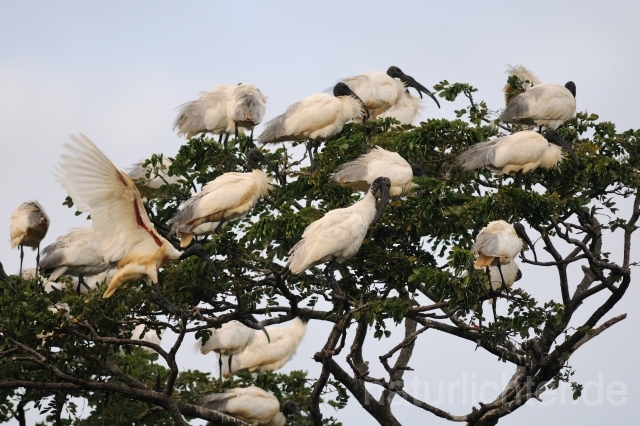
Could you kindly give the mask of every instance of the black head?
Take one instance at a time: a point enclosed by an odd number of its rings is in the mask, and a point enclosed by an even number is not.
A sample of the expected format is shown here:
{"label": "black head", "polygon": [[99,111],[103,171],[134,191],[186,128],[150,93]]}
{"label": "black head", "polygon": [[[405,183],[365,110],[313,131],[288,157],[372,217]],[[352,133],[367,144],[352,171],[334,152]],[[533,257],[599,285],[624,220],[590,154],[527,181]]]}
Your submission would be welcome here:
{"label": "black head", "polygon": [[524,227],[520,222],[513,223],[513,227],[517,235],[520,239],[524,240],[531,249],[534,255],[534,258],[537,262],[537,257],[534,246],[529,237]]}
{"label": "black head", "polygon": [[415,164],[411,164],[412,172],[414,177],[419,176],[426,176],[426,174],[420,165],[413,163]]}
{"label": "black head", "polygon": [[401,69],[395,66],[390,66],[387,71],[387,75],[393,78],[397,78],[403,82],[406,87],[413,87],[418,93],[422,100],[422,93],[429,95],[436,103],[439,109],[440,107],[439,101],[436,98],[433,93],[410,76],[403,73]]}
{"label": "black head", "polygon": [[242,320],[249,321],[254,323],[258,323],[259,321],[255,318],[253,314],[246,314],[241,317]]}
{"label": "black head", "polygon": [[5,283],[15,291],[16,291],[16,285],[9,277],[5,272],[1,263],[0,264],[0,281],[2,281]]}
{"label": "black head", "polygon": [[216,282],[218,278],[217,271],[215,265],[211,259],[203,246],[199,244],[195,244],[186,250],[185,250],[180,257],[180,260],[183,260],[189,257],[193,256],[197,256],[204,260],[204,261],[208,263],[214,274]]}
{"label": "black head", "polygon": [[243,85],[242,84],[242,83],[238,83],[237,86]]}
{"label": "black head", "polygon": [[515,281],[519,281],[522,277],[522,273],[520,269],[518,269],[516,276]]}
{"label": "black head", "polygon": [[297,405],[293,400],[288,400],[282,405],[281,410],[282,414],[286,417],[291,416],[289,415],[294,415],[299,418],[302,419],[303,417],[298,406]]}
{"label": "black head", "polygon": [[333,91],[334,96],[336,97],[349,96],[357,100],[361,104],[361,108],[363,116],[363,122],[365,122],[370,118],[370,114],[366,106],[362,100],[344,83],[340,82],[335,85]]}
{"label": "black head", "polygon": [[571,145],[565,139],[560,136],[558,132],[552,129],[549,129],[545,131],[543,135],[548,142],[557,145],[566,149],[570,154],[573,158],[576,165],[580,164],[579,163],[578,159]]}
{"label": "black head", "polygon": [[570,81],[565,84],[565,88],[567,88],[572,94],[575,99],[576,96],[576,86],[574,82],[572,81]]}
{"label": "black head", "polygon": [[370,191],[375,197],[379,197],[380,201],[380,204],[378,208],[378,211],[371,224],[372,226],[378,221],[382,214],[388,202],[389,198],[389,193],[391,186],[391,182],[389,178],[385,177],[377,177],[371,185]]}

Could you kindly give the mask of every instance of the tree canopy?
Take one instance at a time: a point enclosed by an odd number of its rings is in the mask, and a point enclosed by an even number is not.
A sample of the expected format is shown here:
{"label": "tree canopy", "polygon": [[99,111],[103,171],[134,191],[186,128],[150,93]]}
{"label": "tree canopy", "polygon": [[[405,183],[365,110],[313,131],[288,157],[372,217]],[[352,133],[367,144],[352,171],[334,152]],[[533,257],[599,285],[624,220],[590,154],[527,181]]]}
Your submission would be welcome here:
{"label": "tree canopy", "polygon": [[[613,122],[601,121],[597,115],[580,112],[557,130],[574,148],[579,162],[565,160],[557,167],[524,175],[524,188],[514,186],[512,176],[494,174],[487,168],[468,173],[457,166],[456,157],[471,145],[523,129],[498,122],[496,111],[472,97],[477,90],[468,84],[443,82],[434,87],[440,97],[450,102],[463,95],[470,104],[450,119],[428,119],[417,126],[399,125],[391,118],[346,125],[341,133],[327,141],[314,157],[315,169],[308,167],[307,152],[296,143],[263,147],[263,151],[280,172],[273,192],[258,203],[247,217],[226,227],[203,243],[217,266],[218,280],[214,280],[209,267],[198,258],[165,264],[159,278],[167,304],[142,282],[125,284],[112,298],[102,299],[105,283],[97,291],[77,295],[72,288],[45,293],[41,280],[16,277],[17,293],[3,283],[0,295],[0,422],[15,417],[24,424],[24,406],[32,401],[57,424],[97,425],[128,424],[185,424],[195,417],[223,425],[240,425],[245,423],[199,406],[204,395],[233,387],[255,385],[272,392],[281,402],[292,398],[307,415],[304,420],[290,418],[287,424],[338,425],[340,416],[324,418],[318,406],[322,400],[339,409],[347,404],[359,404],[381,425],[400,425],[391,408],[392,398],[401,398],[435,416],[472,425],[490,425],[562,381],[572,381],[567,359],[587,342],[626,317],[607,314],[624,295],[631,281],[631,240],[639,215],[640,130],[617,131]],[[307,226],[331,210],[349,206],[364,195],[329,179],[336,168],[378,146],[397,153],[423,168],[427,177],[416,177],[413,195],[391,201],[379,222],[369,230],[359,253],[338,267],[340,293],[333,290],[318,266],[300,275],[284,274],[287,255]],[[318,346],[314,359],[322,366],[320,377],[308,377],[307,372],[242,374],[234,378],[217,379],[217,363],[212,360],[212,371],[179,371],[175,357],[187,333],[207,339],[211,329],[248,314],[259,315],[261,327],[301,317],[306,321],[326,321],[332,325],[330,336]],[[451,413],[407,393],[402,377],[415,361],[414,344],[429,329],[464,339],[517,368],[507,387],[493,401],[485,401],[468,413]],[[556,271],[560,299],[540,301],[528,294],[526,285],[497,295],[499,303],[508,305],[508,313],[493,320],[486,302],[494,297],[485,271],[474,268],[473,242],[480,230],[493,220],[525,223],[551,259],[535,261],[527,250],[522,255],[521,262]],[[192,138],[182,146],[169,171],[183,180],[152,190],[139,183],[148,199],[145,206],[158,232],[177,244],[166,224],[194,191],[227,171],[245,171],[250,139],[242,134],[226,148],[206,135]],[[179,337],[170,348],[131,338],[133,328],[143,323],[147,331],[170,329]],[[366,339],[386,339],[392,331],[404,334],[404,340],[387,353],[363,354]],[[602,235],[613,232],[621,235],[622,258],[614,261]],[[598,299],[598,307],[587,313],[585,323],[570,322],[587,298]],[[85,399],[92,410],[89,415],[79,419],[73,397]],[[369,363],[381,363],[386,373],[383,377],[371,377]],[[381,398],[374,398],[365,387],[366,382],[383,389]],[[618,206],[627,198],[633,199],[632,212],[622,212]],[[567,272],[573,264],[582,266],[581,276]],[[160,154],[147,162],[157,168],[163,163]],[[48,308],[66,302],[69,310]],[[572,382],[574,392],[579,395],[582,385]]]}

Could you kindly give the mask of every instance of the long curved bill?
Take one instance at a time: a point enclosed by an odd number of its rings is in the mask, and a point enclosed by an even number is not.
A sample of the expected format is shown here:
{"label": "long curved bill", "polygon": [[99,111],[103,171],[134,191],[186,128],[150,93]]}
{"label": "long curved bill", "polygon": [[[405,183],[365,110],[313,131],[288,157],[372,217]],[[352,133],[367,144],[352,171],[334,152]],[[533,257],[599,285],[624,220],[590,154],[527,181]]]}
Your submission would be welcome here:
{"label": "long curved bill", "polygon": [[433,93],[431,92],[425,87],[419,83],[412,77],[405,74],[401,79],[405,84],[414,88],[418,91],[421,99],[423,98],[421,93],[424,93],[431,97],[437,105],[439,109],[440,107],[439,102]]}
{"label": "long curved bill", "polygon": [[534,259],[537,263],[537,254],[536,254],[534,246],[526,232],[524,227],[521,223],[517,222],[513,224],[513,226],[515,230],[518,237],[525,241],[531,249],[533,253],[534,257]]}
{"label": "long curved bill", "polygon": [[274,164],[265,156],[263,160],[273,171],[279,181],[281,177],[279,171],[276,165]]}
{"label": "long curved bill", "polygon": [[352,97],[353,96],[357,101],[359,101],[362,107],[361,109],[363,113],[363,123],[369,120],[370,118],[370,114],[368,109],[365,104],[360,97],[353,93]]}
{"label": "long curved bill", "polygon": [[9,277],[5,272],[1,263],[0,264],[0,281],[2,281],[5,283],[15,291],[13,292],[17,291],[16,289],[16,285]]}
{"label": "long curved bill", "polygon": [[199,257],[207,263],[212,270],[214,274],[215,281],[217,282],[218,276],[217,270],[214,263],[204,248],[204,247],[199,244],[195,244],[195,245],[191,247],[188,251],[190,250],[192,254],[194,254]]}
{"label": "long curved bill", "polygon": [[572,157],[574,161],[575,165],[579,165],[579,160],[572,147],[565,139],[558,135],[557,139],[560,145],[568,151]]}
{"label": "long curved bill", "polygon": [[385,185],[381,186],[380,191],[381,192],[380,199],[380,203],[378,207],[378,211],[376,215],[371,224],[371,226],[375,225],[382,215],[385,207],[388,203],[389,199],[389,192],[391,183],[389,179],[385,178],[386,180]]}

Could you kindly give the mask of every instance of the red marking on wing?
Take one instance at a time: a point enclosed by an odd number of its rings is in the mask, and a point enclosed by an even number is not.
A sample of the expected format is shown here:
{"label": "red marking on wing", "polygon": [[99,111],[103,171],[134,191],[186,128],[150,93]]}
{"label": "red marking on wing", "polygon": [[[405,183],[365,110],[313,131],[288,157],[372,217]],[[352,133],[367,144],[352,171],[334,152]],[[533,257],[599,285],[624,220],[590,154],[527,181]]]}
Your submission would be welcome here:
{"label": "red marking on wing", "polygon": [[162,246],[162,243],[156,234],[145,225],[141,217],[139,209],[137,202],[137,200],[133,200],[134,207],[135,211],[137,224],[144,229],[153,237],[155,242],[158,246]]}
{"label": "red marking on wing", "polygon": [[118,171],[118,175],[119,179],[123,184],[123,185],[128,186],[122,175],[122,173]]}

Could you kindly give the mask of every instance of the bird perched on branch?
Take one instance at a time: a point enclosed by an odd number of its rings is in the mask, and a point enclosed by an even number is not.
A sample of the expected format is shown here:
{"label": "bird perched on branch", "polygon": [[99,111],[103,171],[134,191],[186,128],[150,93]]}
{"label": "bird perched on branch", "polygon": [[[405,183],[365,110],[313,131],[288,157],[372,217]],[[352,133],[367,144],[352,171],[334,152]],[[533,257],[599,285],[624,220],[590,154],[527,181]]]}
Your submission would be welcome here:
{"label": "bird perched on branch", "polygon": [[[407,90],[410,86],[417,91],[421,99],[423,92],[431,97],[440,109],[439,103],[434,94],[427,89],[410,76],[403,73],[401,69],[395,66],[390,66],[386,73],[375,71],[347,78],[343,81],[354,93],[360,97],[368,109],[372,119],[374,119],[393,108],[402,106],[403,102],[409,104],[412,97],[408,94]],[[421,107],[416,110],[417,113]]]}
{"label": "bird perched on branch", "polygon": [[223,363],[223,375],[235,374],[246,371],[258,373],[268,371],[278,370],[283,366],[292,358],[305,334],[307,328],[307,324],[302,318],[294,318],[288,326],[281,327],[269,326],[264,328],[264,331],[253,330],[254,336],[253,338],[242,352],[234,355],[229,367]]}
{"label": "bird perched on branch", "polygon": [[[206,234],[221,229],[225,223],[245,217],[260,198],[265,196],[273,189],[272,180],[265,172],[260,169],[260,162],[265,163],[275,169],[273,165],[258,148],[252,148],[247,155],[247,162],[252,171],[248,173],[227,172],[208,183],[201,190],[186,201],[182,209],[167,223],[173,232],[181,238],[181,248],[189,245],[194,236]],[[205,223],[210,226],[200,228]]]}
{"label": "bird perched on branch", "polygon": [[190,138],[199,133],[206,133],[219,134],[222,143],[222,136],[225,135],[224,144],[226,145],[230,134],[234,133],[237,139],[238,128],[251,129],[251,140],[253,140],[253,130],[256,125],[261,123],[265,113],[267,99],[258,88],[249,84],[230,85],[222,84],[203,95],[197,100],[186,103],[180,107],[180,112],[174,123],[174,130],[178,128],[178,134]]}
{"label": "bird perched on branch", "polygon": [[[254,386],[250,386],[245,388],[235,388],[229,389],[222,393],[212,394],[208,395],[203,398],[202,404],[205,408],[223,413],[245,422],[253,426],[283,426],[286,422],[287,416],[292,415],[303,418],[297,405],[294,401],[290,400],[286,401],[281,407],[277,398],[271,394],[260,388]],[[207,424],[213,426],[212,422]]]}
{"label": "bird perched on branch", "polygon": [[578,160],[570,144],[565,140],[554,130],[546,130],[543,135],[533,131],[522,131],[490,141],[475,144],[458,156],[457,161],[460,166],[468,171],[488,166],[497,172],[507,174],[516,173],[515,185],[519,187],[522,174],[530,172],[540,167],[549,169],[556,166],[563,158],[561,147],[565,148],[572,156],[577,165]]}
{"label": "bird perched on branch", "polygon": [[195,254],[207,262],[215,274],[215,266],[202,246],[195,245],[184,252],[177,251],[164,237],[159,235],[150,221],[142,203],[140,195],[132,180],[123,172],[119,171],[107,157],[85,135],[72,136],[72,143],[65,144],[68,153],[62,155],[62,159],[57,173],[57,179],[68,192],[78,210],[90,214],[100,251],[106,263],[117,265],[118,271],[112,279],[103,297],[110,297],[123,283],[143,279],[149,284],[154,283],[158,294],[163,297],[158,285],[158,270],[167,260],[182,260]]}
{"label": "bird perched on branch", "polygon": [[331,179],[345,186],[361,191],[368,191],[374,180],[379,176],[385,176],[389,178],[391,182],[391,187],[389,191],[389,197],[400,197],[408,195],[412,187],[412,180],[414,176],[424,176],[425,174],[422,168],[417,164],[410,164],[397,153],[386,150],[380,147],[375,147],[374,149],[355,160],[341,165],[334,174]]}
{"label": "bird perched on branch", "polygon": [[321,93],[310,96],[288,107],[285,113],[274,118],[267,123],[265,129],[258,138],[259,143],[273,143],[278,142],[308,140],[307,149],[313,166],[312,144],[322,141],[340,132],[347,122],[353,120],[359,120],[366,121],[369,117],[369,113],[363,101],[344,83],[337,83],[333,90],[333,95]]}
{"label": "bird perched on branch", "polygon": [[12,212],[10,226],[11,248],[20,247],[20,275],[22,271],[24,253],[23,250],[24,246],[30,247],[35,251],[37,248],[36,267],[36,276],[40,258],[40,254],[39,245],[46,235],[50,224],[49,219],[43,207],[36,201],[30,201],[22,204]]}
{"label": "bird perched on branch", "polygon": [[565,86],[550,84],[541,84],[533,86],[510,100],[500,117],[501,121],[507,123],[529,125],[544,126],[550,129],[556,129],[563,123],[574,115],[576,110],[576,86],[574,82],[568,81]]}

